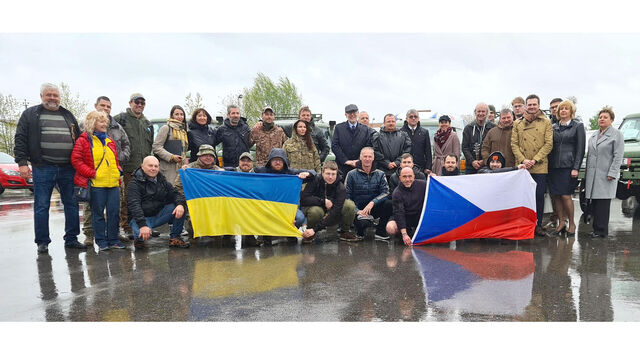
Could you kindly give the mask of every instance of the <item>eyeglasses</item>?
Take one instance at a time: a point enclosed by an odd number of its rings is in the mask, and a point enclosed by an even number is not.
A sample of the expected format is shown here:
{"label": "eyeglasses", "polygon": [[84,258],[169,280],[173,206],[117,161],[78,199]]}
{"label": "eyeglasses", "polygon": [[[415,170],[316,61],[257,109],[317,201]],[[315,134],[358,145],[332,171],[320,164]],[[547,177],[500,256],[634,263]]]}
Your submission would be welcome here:
{"label": "eyeglasses", "polygon": [[133,102],[136,104],[139,105],[145,105],[145,101],[141,100],[137,100]]}
{"label": "eyeglasses", "polygon": [[415,115],[411,115],[407,117],[413,119],[418,118],[419,117]]}

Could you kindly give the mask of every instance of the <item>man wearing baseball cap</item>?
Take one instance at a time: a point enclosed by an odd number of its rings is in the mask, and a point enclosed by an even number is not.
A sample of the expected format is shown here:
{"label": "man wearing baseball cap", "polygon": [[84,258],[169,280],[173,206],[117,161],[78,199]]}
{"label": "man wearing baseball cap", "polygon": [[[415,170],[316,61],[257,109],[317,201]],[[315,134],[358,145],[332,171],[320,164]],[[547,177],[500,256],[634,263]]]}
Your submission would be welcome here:
{"label": "man wearing baseball cap", "polygon": [[257,159],[256,166],[260,167],[266,165],[268,155],[273,148],[282,148],[284,143],[288,139],[283,129],[274,123],[275,115],[273,109],[269,106],[264,108],[261,117],[262,121],[257,123],[252,129],[250,133],[249,147],[256,145],[256,155]]}
{"label": "man wearing baseball cap", "polygon": [[355,168],[362,148],[371,146],[371,134],[366,126],[358,124],[358,107],[354,104],[350,104],[345,107],[345,114],[347,121],[336,125],[331,146],[332,150],[335,155],[337,163],[343,179],[349,171]]}
{"label": "man wearing baseball cap", "polygon": [[[121,164],[123,169],[123,178],[122,187],[127,187],[132,178],[132,174],[140,165],[145,157],[151,155],[154,133],[153,128],[149,120],[144,116],[143,111],[147,102],[141,93],[133,93],[130,97],[129,108],[114,117],[114,120],[121,125],[128,137],[130,144],[130,155],[128,161]],[[121,205],[120,224],[123,229],[131,238],[132,232],[129,226],[126,192],[121,198]]]}
{"label": "man wearing baseball cap", "polygon": [[254,173],[253,164],[254,159],[250,152],[245,152],[240,155],[239,160],[239,166],[233,169],[236,171],[239,172],[247,172]]}

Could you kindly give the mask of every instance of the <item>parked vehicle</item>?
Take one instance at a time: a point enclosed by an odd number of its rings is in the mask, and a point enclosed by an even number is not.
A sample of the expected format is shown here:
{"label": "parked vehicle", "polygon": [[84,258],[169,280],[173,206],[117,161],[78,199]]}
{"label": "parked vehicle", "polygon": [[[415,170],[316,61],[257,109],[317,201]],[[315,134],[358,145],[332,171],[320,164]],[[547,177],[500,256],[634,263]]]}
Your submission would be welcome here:
{"label": "parked vehicle", "polygon": [[6,153],[0,152],[0,195],[7,189],[28,189],[33,192],[33,181],[31,176],[26,181],[20,176],[18,164],[15,161],[14,157]]}

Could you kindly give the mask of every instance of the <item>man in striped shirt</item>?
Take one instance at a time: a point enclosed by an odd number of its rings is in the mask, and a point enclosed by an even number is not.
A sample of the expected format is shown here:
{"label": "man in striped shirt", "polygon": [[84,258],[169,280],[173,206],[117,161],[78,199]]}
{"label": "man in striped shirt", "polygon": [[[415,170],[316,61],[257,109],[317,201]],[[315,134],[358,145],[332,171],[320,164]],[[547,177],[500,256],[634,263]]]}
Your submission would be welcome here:
{"label": "man in striped shirt", "polygon": [[56,184],[64,207],[65,221],[65,248],[86,249],[86,246],[78,242],[77,237],[79,233],[79,206],[73,195],[74,189],[73,179],[75,172],[69,161],[76,140],[80,133],[77,121],[72,113],[60,106],[60,94],[57,85],[46,83],[41,86],[40,93],[42,104],[28,108],[22,113],[17,126],[15,137],[15,160],[19,165],[20,175],[26,179],[30,176],[29,161],[33,167],[34,199],[34,222],[35,240],[39,253],[48,253],[48,245],[51,241],[49,234],[49,208],[53,189]]}

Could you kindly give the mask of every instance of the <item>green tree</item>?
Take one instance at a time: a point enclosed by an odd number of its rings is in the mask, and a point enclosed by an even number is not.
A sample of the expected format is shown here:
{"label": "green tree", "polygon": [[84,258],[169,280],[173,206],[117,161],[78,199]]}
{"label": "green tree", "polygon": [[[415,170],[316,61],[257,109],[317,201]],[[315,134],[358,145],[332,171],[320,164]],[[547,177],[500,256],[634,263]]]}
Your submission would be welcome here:
{"label": "green tree", "polygon": [[302,98],[298,91],[297,87],[286,77],[280,77],[276,84],[267,76],[258,72],[252,87],[243,89],[242,98],[230,96],[225,98],[229,103],[223,103],[225,107],[224,111],[226,115],[226,106],[235,102],[235,104],[240,106],[241,114],[247,119],[250,124],[257,122],[265,106],[271,106],[274,110],[276,115],[293,114],[297,114],[297,112],[302,105]]}
{"label": "green tree", "polygon": [[15,135],[17,124],[21,111],[20,105],[17,99],[16,99],[11,95],[4,95],[0,93],[0,151],[13,155]]}
{"label": "green tree", "polygon": [[81,123],[88,112],[88,102],[80,99],[79,93],[74,94],[73,96],[70,88],[68,84],[62,82],[58,85],[60,90],[60,105],[70,111],[76,118]]}
{"label": "green tree", "polygon": [[593,130],[599,129],[598,122],[598,114],[595,114],[595,115],[590,118],[589,117],[590,129]]}
{"label": "green tree", "polygon": [[199,108],[203,108],[204,106],[202,102],[202,98],[199,92],[196,92],[195,96],[193,96],[190,92],[185,98],[185,102],[184,109],[186,113],[185,114],[187,121],[190,119],[194,111]]}

